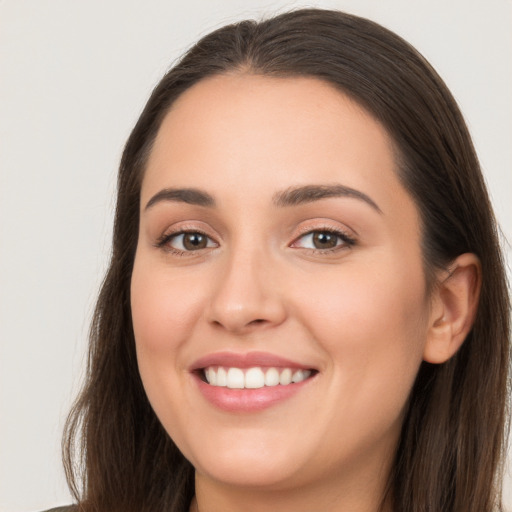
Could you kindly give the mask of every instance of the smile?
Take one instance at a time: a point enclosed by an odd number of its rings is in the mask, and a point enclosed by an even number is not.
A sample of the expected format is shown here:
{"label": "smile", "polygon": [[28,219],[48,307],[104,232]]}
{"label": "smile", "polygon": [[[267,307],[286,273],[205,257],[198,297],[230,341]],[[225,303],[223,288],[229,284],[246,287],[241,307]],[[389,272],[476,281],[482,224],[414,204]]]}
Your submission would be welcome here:
{"label": "smile", "polygon": [[319,375],[320,371],[304,361],[296,361],[270,353],[260,352],[237,353],[233,352],[220,352],[206,355],[195,361],[190,368],[190,374],[197,389],[204,398],[217,409],[232,413],[253,413],[286,402],[304,389],[309,388]]}
{"label": "smile", "polygon": [[235,367],[210,366],[203,369],[204,378],[209,385],[220,387],[225,387],[231,389],[257,389],[265,387],[285,386],[301,382],[305,380],[311,376],[312,370],[287,368],[263,367],[253,367],[244,369]]}

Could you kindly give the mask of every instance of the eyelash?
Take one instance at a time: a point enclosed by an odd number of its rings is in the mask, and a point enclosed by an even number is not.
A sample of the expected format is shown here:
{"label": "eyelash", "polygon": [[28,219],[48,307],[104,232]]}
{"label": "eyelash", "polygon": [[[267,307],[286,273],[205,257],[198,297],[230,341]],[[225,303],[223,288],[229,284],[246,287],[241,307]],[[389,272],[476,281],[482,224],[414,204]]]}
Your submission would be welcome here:
{"label": "eyelash", "polygon": [[322,254],[331,253],[352,247],[356,245],[357,241],[342,230],[329,227],[319,227],[321,228],[308,229],[303,232],[292,242],[291,247],[300,240],[308,236],[316,234],[328,234],[336,237],[342,242],[331,248],[303,248],[310,251],[314,254]]}
{"label": "eyelash", "polygon": [[162,235],[163,236],[159,237],[155,245],[158,248],[177,256],[181,256],[185,257],[194,255],[194,252],[198,252],[201,248],[196,251],[188,250],[190,251],[177,249],[168,244],[172,241],[172,240],[180,236],[190,234],[195,234],[203,236],[209,240],[214,240],[208,235],[203,231],[196,229],[183,229],[178,231]]}
{"label": "eyelash", "polygon": [[[316,254],[322,254],[331,253],[352,247],[357,244],[356,240],[343,231],[338,229],[334,229],[330,227],[321,227],[319,228],[306,230],[297,237],[294,240],[290,246],[292,247],[300,240],[308,236],[321,233],[326,233],[337,237],[342,242],[331,248],[322,249],[316,248],[302,248]],[[172,240],[180,236],[190,234],[196,234],[206,237],[209,241],[214,240],[203,231],[196,229],[184,229],[182,230],[166,234],[158,238],[155,244],[156,247],[177,256],[183,256],[181,257],[191,256],[203,249],[191,250],[183,250],[177,249],[169,244]],[[214,241],[215,245],[218,243]]]}

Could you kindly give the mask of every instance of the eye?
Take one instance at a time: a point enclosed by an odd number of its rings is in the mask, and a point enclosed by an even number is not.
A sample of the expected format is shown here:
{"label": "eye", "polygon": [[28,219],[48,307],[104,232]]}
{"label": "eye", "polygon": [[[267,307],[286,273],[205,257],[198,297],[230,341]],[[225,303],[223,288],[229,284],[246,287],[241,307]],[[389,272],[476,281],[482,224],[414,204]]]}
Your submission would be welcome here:
{"label": "eye", "polygon": [[158,247],[164,247],[179,253],[196,251],[208,248],[217,247],[217,244],[209,237],[205,234],[197,231],[188,231],[184,232],[180,232],[166,235],[158,242]]}
{"label": "eye", "polygon": [[292,247],[297,247],[315,250],[332,250],[338,248],[351,246],[355,244],[355,241],[342,232],[329,230],[316,230],[305,234],[298,238],[292,245]]}

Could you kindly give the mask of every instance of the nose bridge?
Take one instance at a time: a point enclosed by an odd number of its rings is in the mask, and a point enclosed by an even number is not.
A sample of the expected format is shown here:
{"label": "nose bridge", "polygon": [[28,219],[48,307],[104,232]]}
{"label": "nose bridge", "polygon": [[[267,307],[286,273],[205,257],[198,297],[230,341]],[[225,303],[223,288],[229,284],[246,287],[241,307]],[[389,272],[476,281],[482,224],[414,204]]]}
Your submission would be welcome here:
{"label": "nose bridge", "polygon": [[278,324],[283,321],[285,313],[284,305],[277,286],[277,282],[273,278],[276,274],[275,262],[268,248],[248,240],[241,240],[229,249],[216,278],[216,286],[211,298],[209,320],[215,324],[220,325],[230,331],[243,331],[252,329],[259,325],[265,325]]}

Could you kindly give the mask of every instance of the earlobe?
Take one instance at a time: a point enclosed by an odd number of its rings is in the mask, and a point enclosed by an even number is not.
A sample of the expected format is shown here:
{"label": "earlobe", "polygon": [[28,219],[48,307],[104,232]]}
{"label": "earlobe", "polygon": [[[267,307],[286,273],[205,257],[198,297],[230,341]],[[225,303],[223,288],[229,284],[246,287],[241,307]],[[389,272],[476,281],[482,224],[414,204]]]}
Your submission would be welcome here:
{"label": "earlobe", "polygon": [[428,332],[423,357],[425,361],[436,364],[444,363],[454,355],[460,347],[471,329],[477,312],[481,283],[481,267],[479,259],[475,254],[466,253],[461,255],[453,261],[449,268],[448,274],[441,275],[433,293]]}

